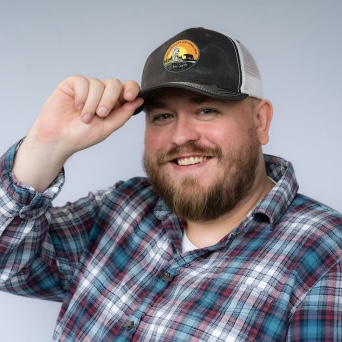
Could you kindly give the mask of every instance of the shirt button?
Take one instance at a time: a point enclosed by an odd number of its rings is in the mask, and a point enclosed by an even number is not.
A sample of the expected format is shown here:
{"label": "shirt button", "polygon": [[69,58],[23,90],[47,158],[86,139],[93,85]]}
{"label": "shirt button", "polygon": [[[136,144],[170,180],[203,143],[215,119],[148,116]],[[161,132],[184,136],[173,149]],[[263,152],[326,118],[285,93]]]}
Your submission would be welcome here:
{"label": "shirt button", "polygon": [[161,277],[163,281],[168,282],[171,280],[171,277],[169,273],[165,272],[166,273],[163,273]]}
{"label": "shirt button", "polygon": [[134,326],[134,322],[132,321],[127,321],[125,325],[126,329],[129,330],[133,328]]}

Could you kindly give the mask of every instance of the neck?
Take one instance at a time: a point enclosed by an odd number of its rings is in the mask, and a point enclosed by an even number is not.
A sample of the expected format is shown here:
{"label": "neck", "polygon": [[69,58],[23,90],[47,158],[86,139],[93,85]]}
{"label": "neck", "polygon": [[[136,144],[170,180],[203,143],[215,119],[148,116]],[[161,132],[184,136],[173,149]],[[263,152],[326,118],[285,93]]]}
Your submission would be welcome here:
{"label": "neck", "polygon": [[199,248],[207,247],[217,243],[225,236],[233,230],[247,215],[250,211],[261,199],[267,195],[274,185],[274,183],[265,174],[262,181],[258,182],[258,186],[253,188],[250,195],[243,200],[232,210],[214,220],[202,222],[186,221],[186,228],[185,226],[186,233],[191,242]]}

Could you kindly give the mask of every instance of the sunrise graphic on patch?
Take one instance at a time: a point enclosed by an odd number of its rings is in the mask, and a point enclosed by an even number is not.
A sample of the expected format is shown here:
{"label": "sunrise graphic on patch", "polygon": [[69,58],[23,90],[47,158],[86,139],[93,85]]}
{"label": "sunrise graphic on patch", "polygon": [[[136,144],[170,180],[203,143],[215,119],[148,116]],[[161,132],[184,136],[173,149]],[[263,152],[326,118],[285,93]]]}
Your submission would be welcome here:
{"label": "sunrise graphic on patch", "polygon": [[172,44],[168,49],[164,57],[163,66],[164,64],[165,69],[171,72],[181,72],[187,70],[196,64],[199,59],[199,52],[198,48],[192,41],[188,40],[179,40]]}

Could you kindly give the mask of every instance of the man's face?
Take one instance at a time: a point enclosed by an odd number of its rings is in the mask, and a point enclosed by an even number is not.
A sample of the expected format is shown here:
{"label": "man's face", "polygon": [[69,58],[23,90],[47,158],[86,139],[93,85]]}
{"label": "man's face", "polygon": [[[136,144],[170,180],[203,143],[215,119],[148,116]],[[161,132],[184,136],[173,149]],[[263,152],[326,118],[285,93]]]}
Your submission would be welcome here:
{"label": "man's face", "polygon": [[156,94],[146,107],[146,124],[144,166],[154,188],[176,214],[182,219],[194,221],[205,221],[215,219],[228,212],[236,206],[244,197],[248,195],[253,185],[261,158],[261,150],[255,127],[253,102],[250,98],[237,102],[220,101],[188,91],[170,88]]}

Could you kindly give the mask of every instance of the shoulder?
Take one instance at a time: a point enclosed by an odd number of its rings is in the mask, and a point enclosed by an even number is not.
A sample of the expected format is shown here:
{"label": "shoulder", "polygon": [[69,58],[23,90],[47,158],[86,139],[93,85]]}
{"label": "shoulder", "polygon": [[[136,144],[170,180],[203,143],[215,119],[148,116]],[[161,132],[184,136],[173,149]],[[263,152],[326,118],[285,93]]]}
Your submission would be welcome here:
{"label": "shoulder", "polygon": [[298,246],[301,250],[317,248],[321,249],[325,246],[331,250],[339,251],[338,257],[342,257],[342,214],[326,205],[307,196],[297,193],[292,201],[288,205],[286,209],[281,216],[279,216],[275,224],[274,228],[277,234],[286,235],[286,241],[291,245]]}
{"label": "shoulder", "polygon": [[159,197],[154,191],[149,181],[146,177],[135,177],[125,181],[121,181],[116,183],[111,189],[109,193],[108,198],[111,202],[114,202],[117,206],[126,207],[141,207],[141,208],[154,205],[157,201]]}
{"label": "shoulder", "polygon": [[120,181],[115,184],[114,187],[114,193],[119,193],[123,195],[127,195],[136,194],[142,195],[145,193],[149,193],[154,192],[152,189],[152,185],[146,177],[134,177],[132,178],[124,181]]}
{"label": "shoulder", "polygon": [[299,225],[303,230],[307,229],[311,227],[313,233],[317,230],[321,232],[330,232],[332,229],[341,239],[342,227],[342,214],[338,212],[332,208],[311,198],[301,194],[297,194],[285,214],[286,220],[291,220],[295,224]]}

